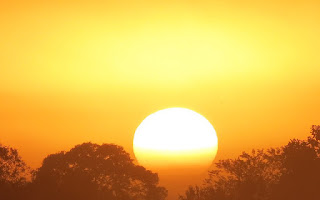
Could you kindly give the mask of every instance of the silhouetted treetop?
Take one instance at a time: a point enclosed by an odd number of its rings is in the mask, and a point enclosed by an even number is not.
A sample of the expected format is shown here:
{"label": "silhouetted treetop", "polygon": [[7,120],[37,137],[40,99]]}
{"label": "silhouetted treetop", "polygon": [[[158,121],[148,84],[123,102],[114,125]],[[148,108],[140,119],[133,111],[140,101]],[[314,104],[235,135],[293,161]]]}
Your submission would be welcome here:
{"label": "silhouetted treetop", "polygon": [[288,144],[280,148],[272,148],[265,150],[254,150],[250,153],[243,152],[238,158],[221,160],[216,163],[216,169],[209,172],[209,178],[206,179],[203,186],[191,186],[186,190],[185,195],[179,197],[182,200],[209,200],[213,199],[220,200],[282,200],[286,199],[295,200],[314,200],[319,199],[318,191],[320,187],[320,126],[311,126],[311,135],[307,140],[291,139]]}
{"label": "silhouetted treetop", "polygon": [[319,126],[311,126],[311,136],[309,136],[307,140],[292,139],[287,145],[283,147],[282,159],[283,169],[282,167],[283,172],[281,177],[278,183],[274,185],[272,199],[277,200],[287,199],[296,200],[304,199],[307,200],[315,200],[319,199],[318,192],[320,185],[320,167],[319,144]]}
{"label": "silhouetted treetop", "polygon": [[44,159],[43,163],[34,176],[34,181],[35,187],[43,191],[37,198],[54,199],[112,199],[123,200],[148,199],[160,200],[165,199],[167,192],[164,188],[157,186],[158,182],[158,175],[140,166],[134,164],[128,153],[124,151],[122,147],[111,144],[105,144],[101,145],[90,143],[85,143],[76,146],[69,151],[50,155]]}
{"label": "silhouetted treetop", "polygon": [[19,155],[17,150],[13,148],[6,146],[0,144],[0,195],[1,199],[17,199],[20,197],[22,188],[27,184],[27,178],[31,176],[30,170],[22,159]]}
{"label": "silhouetted treetop", "polygon": [[25,163],[21,158],[18,153],[19,152],[15,149],[10,147],[4,146],[0,144],[0,182],[4,182],[14,184],[20,184],[26,181],[26,177],[28,172],[28,168]]}

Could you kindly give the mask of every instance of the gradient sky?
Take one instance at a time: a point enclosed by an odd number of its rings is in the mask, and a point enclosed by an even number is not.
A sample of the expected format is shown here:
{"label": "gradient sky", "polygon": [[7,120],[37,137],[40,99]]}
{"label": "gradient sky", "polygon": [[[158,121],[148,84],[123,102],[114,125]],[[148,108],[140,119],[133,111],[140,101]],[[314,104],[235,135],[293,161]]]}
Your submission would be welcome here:
{"label": "gradient sky", "polygon": [[246,149],[283,145],[291,138],[304,138],[308,135],[311,124],[320,124],[320,54],[320,1],[315,0],[279,1],[230,0],[226,1],[163,1],[80,1],[12,1],[0,3],[0,142],[18,148],[24,159],[33,167],[38,167],[46,155],[62,150],[66,150],[77,144],[88,141],[100,143],[114,143],[124,146],[133,156],[132,145],[134,131],[145,117],[158,110],[170,107],[187,107],[205,116],[216,129],[219,140],[218,160],[236,155]]}

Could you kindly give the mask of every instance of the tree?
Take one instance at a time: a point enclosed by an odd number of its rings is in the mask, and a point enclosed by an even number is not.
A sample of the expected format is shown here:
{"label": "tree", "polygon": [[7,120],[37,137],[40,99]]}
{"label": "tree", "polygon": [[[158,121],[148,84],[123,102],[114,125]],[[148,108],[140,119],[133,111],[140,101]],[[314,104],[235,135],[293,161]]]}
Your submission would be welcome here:
{"label": "tree", "polygon": [[0,194],[1,199],[18,199],[22,196],[22,191],[27,183],[27,179],[30,174],[30,170],[22,159],[19,155],[17,150],[8,146],[4,146],[0,144]]}
{"label": "tree", "polygon": [[67,152],[62,152],[50,155],[44,159],[42,166],[36,171],[33,182],[33,199],[62,200],[66,199],[71,200],[75,199],[78,200],[102,200],[106,199],[110,200],[114,199],[119,200],[163,200],[167,196],[167,192],[165,188],[157,186],[158,182],[158,175],[140,166],[134,164],[128,153],[124,151],[122,147],[111,144],[105,144],[101,145],[90,143],[85,143],[77,146]]}
{"label": "tree", "polygon": [[301,140],[295,139],[291,140],[287,145],[283,147],[282,161],[283,163],[283,170],[281,178],[278,184],[275,185],[273,195],[273,199],[277,200],[286,199],[296,200],[300,199],[313,200],[319,199],[318,192],[319,187],[320,189],[320,158],[319,154],[320,128],[319,126],[311,126],[311,136],[308,137],[308,140]]}
{"label": "tree", "polygon": [[262,150],[254,150],[250,153],[243,152],[237,159],[231,159],[221,160],[216,163],[217,169],[209,172],[209,178],[205,181],[203,186],[189,187],[184,196],[180,196],[180,200],[207,200],[211,199],[222,200],[281,200],[285,199],[298,200],[302,199],[311,200],[319,199],[318,190],[320,186],[320,126],[311,126],[311,135],[305,140],[291,139],[287,145],[277,149],[271,148],[266,151]]}
{"label": "tree", "polygon": [[280,154],[280,149],[273,149],[271,148],[266,151],[262,150],[254,150],[250,153],[243,152],[237,159],[231,159],[221,160],[216,163],[216,168],[218,169],[209,172],[209,178],[205,180],[203,187],[189,187],[184,196],[179,197],[182,200],[207,200],[211,199],[228,200],[243,200],[241,199],[249,200],[268,199],[271,194],[271,185],[278,180],[280,176],[279,172],[280,160],[279,162]]}
{"label": "tree", "polygon": [[308,137],[308,142],[311,147],[316,151],[318,157],[320,157],[320,125],[312,125],[311,128],[310,132],[311,136]]}

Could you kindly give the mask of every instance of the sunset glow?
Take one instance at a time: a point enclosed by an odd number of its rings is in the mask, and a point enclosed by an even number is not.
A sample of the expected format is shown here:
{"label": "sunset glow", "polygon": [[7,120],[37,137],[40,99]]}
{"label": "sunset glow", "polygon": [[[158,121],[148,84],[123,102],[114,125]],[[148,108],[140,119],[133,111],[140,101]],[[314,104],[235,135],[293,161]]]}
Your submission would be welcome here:
{"label": "sunset glow", "polygon": [[[71,149],[101,149],[105,154],[109,147],[103,144],[119,145],[123,150],[120,155],[129,157],[134,165],[140,165],[134,173],[143,168],[159,174],[159,184],[165,186],[169,191],[167,200],[177,200],[189,185],[202,184],[208,170],[214,170],[218,167],[229,167],[233,170],[228,159],[235,159],[235,166],[244,166],[237,158],[242,152],[249,152],[253,149],[281,148],[293,139],[304,139],[310,137],[310,126],[320,124],[320,0],[270,0],[266,1],[248,0],[226,0],[222,1],[208,0],[59,0],[11,0],[0,2],[0,145],[15,148],[30,170],[36,170],[42,167],[45,159],[58,152],[68,152],[72,155],[78,155]],[[82,188],[91,188],[84,186],[74,190],[90,194]],[[309,180],[304,180],[300,183],[314,183]],[[67,162],[61,166],[75,166]],[[66,199],[84,200],[79,197]],[[226,161],[217,165],[221,159]],[[96,200],[89,195],[87,199]],[[100,167],[93,162],[93,167]],[[309,200],[303,196],[299,199]],[[5,199],[0,193],[0,199]],[[233,199],[242,199],[237,196]],[[214,197],[210,199],[221,200]]]}

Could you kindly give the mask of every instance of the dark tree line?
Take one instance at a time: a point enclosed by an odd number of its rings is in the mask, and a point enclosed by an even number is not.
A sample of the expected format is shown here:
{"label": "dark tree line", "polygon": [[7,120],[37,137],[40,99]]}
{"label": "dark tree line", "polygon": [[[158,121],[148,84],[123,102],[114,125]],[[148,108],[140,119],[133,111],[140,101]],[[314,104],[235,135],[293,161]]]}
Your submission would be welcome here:
{"label": "dark tree line", "polygon": [[91,143],[86,143],[76,146],[67,152],[61,152],[47,156],[44,160],[41,167],[34,171],[30,171],[18,154],[17,150],[4,146],[0,145],[0,199],[7,200],[45,200],[145,200],[164,200],[168,194],[166,189],[158,186],[158,175],[148,170],[141,166],[135,165],[129,155],[122,147],[111,144],[107,144],[99,145]]}
{"label": "dark tree line", "polygon": [[[42,166],[34,171],[28,168],[15,149],[0,144],[0,199],[7,200],[109,200],[164,200],[167,195],[167,189],[158,186],[158,175],[144,168],[134,164],[128,153],[120,146],[109,144],[98,145],[91,143],[84,143],[75,147],[68,151],[64,151],[47,156],[43,161]],[[221,160],[216,163],[216,170],[210,171],[208,177],[201,186],[190,186],[180,198],[180,200],[282,200],[286,199],[295,200],[320,200],[320,126],[312,126],[310,136],[305,140],[292,139],[284,147],[254,150],[249,153],[243,152],[238,158]]]}
{"label": "dark tree line", "polygon": [[291,139],[288,144],[280,148],[272,148],[265,150],[254,150],[250,153],[243,152],[237,159],[231,159],[221,160],[216,163],[216,170],[210,171],[209,176],[201,186],[191,186],[186,190],[184,195],[180,196],[180,200],[283,200],[287,199],[294,200],[320,200],[320,126],[311,126],[311,135],[305,140]]}

